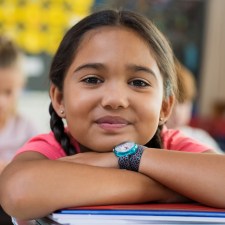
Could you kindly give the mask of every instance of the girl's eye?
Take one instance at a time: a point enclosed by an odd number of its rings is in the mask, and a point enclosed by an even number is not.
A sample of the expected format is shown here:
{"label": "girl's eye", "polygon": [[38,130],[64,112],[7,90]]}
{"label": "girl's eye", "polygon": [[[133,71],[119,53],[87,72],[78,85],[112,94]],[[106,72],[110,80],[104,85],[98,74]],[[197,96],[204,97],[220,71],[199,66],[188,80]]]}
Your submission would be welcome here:
{"label": "girl's eye", "polygon": [[135,79],[137,80],[132,80],[130,83],[130,85],[137,87],[143,87],[150,86],[148,82],[147,84],[147,82],[140,79]]}
{"label": "girl's eye", "polygon": [[90,76],[92,77],[88,77],[82,80],[82,82],[84,82],[88,84],[98,84],[104,82],[98,78],[94,76]]}

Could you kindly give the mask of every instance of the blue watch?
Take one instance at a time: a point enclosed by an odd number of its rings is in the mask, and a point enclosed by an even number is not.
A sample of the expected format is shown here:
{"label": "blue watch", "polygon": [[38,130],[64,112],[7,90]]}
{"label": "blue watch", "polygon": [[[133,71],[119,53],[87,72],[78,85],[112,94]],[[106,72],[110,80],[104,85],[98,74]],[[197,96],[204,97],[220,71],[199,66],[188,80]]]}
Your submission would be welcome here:
{"label": "blue watch", "polygon": [[129,141],[125,142],[124,142],[114,147],[113,151],[114,153],[118,158],[118,162],[120,169],[125,169],[134,171],[138,171],[142,154],[145,147],[141,145],[139,145],[133,142]]}

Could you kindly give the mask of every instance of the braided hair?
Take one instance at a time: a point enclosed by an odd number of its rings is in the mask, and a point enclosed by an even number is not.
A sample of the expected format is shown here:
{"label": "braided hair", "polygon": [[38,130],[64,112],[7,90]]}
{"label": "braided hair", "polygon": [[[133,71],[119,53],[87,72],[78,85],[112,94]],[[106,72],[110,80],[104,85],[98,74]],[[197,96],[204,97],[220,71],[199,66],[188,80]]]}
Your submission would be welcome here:
{"label": "braided hair", "polygon": [[57,141],[59,142],[66,153],[67,155],[71,155],[75,154],[75,150],[73,146],[74,145],[71,145],[69,136],[68,135],[64,130],[64,124],[62,120],[55,111],[52,105],[52,103],[50,103],[49,108],[49,112],[51,116],[50,120],[50,124],[51,130],[52,130]]}
{"label": "braided hair", "polygon": [[159,125],[156,131],[156,132],[150,141],[146,144],[145,145],[146,147],[153,148],[159,148],[159,149],[163,148],[163,144],[161,136],[161,132],[163,127],[163,125]]}
{"label": "braided hair", "polygon": [[[152,22],[143,16],[133,12],[120,10],[105,10],[91,14],[83,19],[68,30],[60,44],[58,49],[53,59],[49,77],[52,84],[54,84],[63,94],[63,84],[67,71],[76,55],[79,45],[87,32],[96,28],[104,26],[115,26],[126,27],[133,30],[145,40],[151,50],[159,68],[163,78],[164,98],[167,98],[172,95],[175,95],[177,89],[177,85],[174,65],[173,52],[168,42],[165,38]],[[58,116],[53,107],[50,103],[49,112],[51,117],[50,121],[50,125],[56,139],[65,151],[68,156],[76,153],[74,147],[71,145],[70,138],[65,131],[62,119]],[[147,147],[162,148],[161,132],[162,126],[159,126],[154,136],[146,145]]]}

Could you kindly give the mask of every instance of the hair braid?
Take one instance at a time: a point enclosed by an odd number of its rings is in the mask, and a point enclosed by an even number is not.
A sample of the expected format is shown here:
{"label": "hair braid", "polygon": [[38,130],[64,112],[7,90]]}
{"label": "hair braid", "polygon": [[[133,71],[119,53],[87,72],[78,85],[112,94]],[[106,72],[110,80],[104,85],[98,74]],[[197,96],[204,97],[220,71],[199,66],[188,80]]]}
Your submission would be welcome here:
{"label": "hair braid", "polygon": [[61,117],[58,116],[54,109],[52,105],[52,103],[50,103],[49,108],[49,113],[51,117],[50,120],[50,125],[51,129],[53,132],[56,139],[61,145],[63,149],[64,149],[67,155],[71,155],[75,154],[75,150],[73,146],[71,144],[69,136],[66,133],[64,129],[64,125]]}
{"label": "hair braid", "polygon": [[163,148],[162,138],[161,137],[161,133],[163,126],[161,125],[159,125],[156,132],[153,137],[145,146],[151,148],[161,148],[159,149]]}

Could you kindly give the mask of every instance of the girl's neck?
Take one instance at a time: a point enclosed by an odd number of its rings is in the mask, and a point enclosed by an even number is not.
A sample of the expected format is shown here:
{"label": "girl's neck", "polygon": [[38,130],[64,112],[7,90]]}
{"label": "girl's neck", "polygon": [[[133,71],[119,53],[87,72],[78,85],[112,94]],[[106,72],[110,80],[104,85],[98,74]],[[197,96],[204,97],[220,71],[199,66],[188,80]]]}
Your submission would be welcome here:
{"label": "girl's neck", "polygon": [[92,150],[87,148],[87,147],[84,146],[79,143],[81,153],[82,152],[91,152]]}
{"label": "girl's neck", "polygon": [[77,148],[78,147],[80,148],[76,150],[79,152],[89,152],[93,150],[89,149],[77,142],[78,141],[74,139],[70,133],[67,127],[65,130],[67,133],[70,139],[72,144],[76,147],[76,144],[77,146],[78,144]]}

